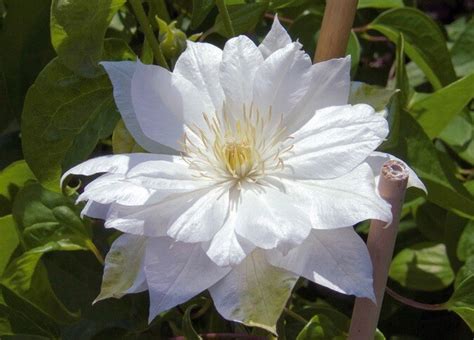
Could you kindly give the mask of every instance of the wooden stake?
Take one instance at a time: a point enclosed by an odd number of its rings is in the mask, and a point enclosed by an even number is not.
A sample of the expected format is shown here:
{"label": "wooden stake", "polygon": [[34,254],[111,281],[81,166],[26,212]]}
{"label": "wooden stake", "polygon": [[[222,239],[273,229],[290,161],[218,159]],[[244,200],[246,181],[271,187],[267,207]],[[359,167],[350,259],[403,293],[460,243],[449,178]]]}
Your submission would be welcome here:
{"label": "wooden stake", "polygon": [[393,255],[393,251],[397,235],[400,215],[408,180],[408,172],[404,164],[398,161],[391,160],[386,162],[382,167],[378,189],[381,196],[392,205],[392,209],[393,221],[387,228],[384,221],[372,220],[370,227],[367,244],[373,265],[373,283],[376,300],[376,305],[371,300],[364,298],[356,298],[355,305],[353,311],[348,340],[366,340],[373,339],[378,322],[386,285],[390,263]]}
{"label": "wooden stake", "polygon": [[315,50],[314,62],[319,62],[334,58],[344,57],[346,52],[349,37],[353,23],[357,7],[357,0],[327,0],[321,28],[316,51]]}

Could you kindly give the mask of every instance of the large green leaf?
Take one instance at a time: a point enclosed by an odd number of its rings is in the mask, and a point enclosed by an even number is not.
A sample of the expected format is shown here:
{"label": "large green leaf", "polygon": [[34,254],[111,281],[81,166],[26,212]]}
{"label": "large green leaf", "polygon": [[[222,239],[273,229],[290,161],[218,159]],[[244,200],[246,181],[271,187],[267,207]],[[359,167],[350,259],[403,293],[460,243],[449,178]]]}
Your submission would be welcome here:
{"label": "large green leaf", "polygon": [[461,76],[466,75],[474,71],[474,19],[471,18],[466,24],[464,29],[454,43],[451,49],[452,60],[457,74]]}
{"label": "large green leaf", "polygon": [[209,13],[215,5],[215,0],[193,0],[193,10],[191,20],[191,27],[194,29],[198,27],[205,19]]}
{"label": "large green leaf", "polygon": [[84,222],[79,217],[79,209],[71,198],[62,195],[45,189],[38,183],[32,183],[27,185],[17,194],[13,208],[13,215],[22,233],[22,237],[28,249],[42,246],[46,244],[58,243],[60,245],[68,244],[69,250],[87,250],[90,248],[95,251],[91,239],[90,232]]}
{"label": "large green leaf", "polygon": [[40,260],[44,253],[57,250],[68,249],[68,245],[55,244],[46,244],[41,247],[32,249],[24,253],[12,261],[5,270],[0,282],[5,295],[5,300],[9,306],[19,305],[20,307],[24,304],[47,317],[59,323],[67,324],[78,320],[78,314],[70,312],[59,300],[54,293],[48,280],[46,271]]}
{"label": "large green leaf", "polygon": [[19,118],[21,113],[25,94],[28,88],[33,82],[39,72],[54,56],[54,51],[51,45],[48,32],[50,6],[51,0],[4,0],[7,8],[7,13],[0,32],[0,131],[6,129],[13,118]]}
{"label": "large green leaf", "polygon": [[6,168],[0,172],[0,216],[10,214],[13,200],[15,196],[19,189],[23,186],[26,181],[36,179],[24,160],[20,160],[11,164]]}
{"label": "large green leaf", "polygon": [[454,281],[454,274],[450,266],[448,258],[446,254],[446,247],[442,244],[425,242],[413,245],[404,249],[396,255],[392,261],[389,272],[389,277],[407,288],[425,291],[436,291],[447,287]]}
{"label": "large green leaf", "polygon": [[[36,81],[27,94],[22,120],[23,148],[26,161],[40,182],[55,190],[59,189],[59,179],[63,171],[87,158],[93,150],[99,140],[110,135],[119,117],[112,94],[112,87],[108,77],[104,74],[99,77],[91,79],[86,79],[76,75],[66,67],[56,58],[41,72]],[[133,53],[123,41],[110,39],[106,42],[104,60],[131,60],[135,58]]]}
{"label": "large green leaf", "polygon": [[469,163],[474,164],[474,112],[472,111],[464,110],[461,114],[457,115],[446,127],[439,136],[439,138],[446,142],[457,154],[460,157]]}
{"label": "large green leaf", "polygon": [[1,276],[9,261],[12,254],[19,244],[19,240],[14,221],[12,215],[8,215],[0,218],[0,236],[0,276]]}
{"label": "large green leaf", "polygon": [[126,0],[89,0],[85,1],[81,0],[52,0],[51,13],[51,40],[60,60],[71,70],[80,75],[86,77],[93,77],[101,73],[98,63],[103,55],[103,48],[105,32],[112,18]]}
{"label": "large green leaf", "polygon": [[416,118],[428,136],[431,138],[437,137],[454,117],[461,112],[466,105],[474,98],[474,73],[473,73],[431,94],[424,96],[419,100],[415,101],[411,106],[409,110]]}
{"label": "large green leaf", "polygon": [[469,257],[474,256],[474,222],[472,219],[466,226],[460,237],[457,249],[457,254],[458,258],[462,261],[466,261]]}
{"label": "large green leaf", "polygon": [[456,289],[454,293],[449,300],[445,305],[448,309],[456,313],[468,324],[472,331],[474,331],[474,275],[471,275],[462,281]]}
{"label": "large green leaf", "polygon": [[[264,2],[260,3],[256,2],[257,3],[252,3],[240,5],[232,5],[228,6],[228,9],[232,24],[236,35],[242,34],[247,32],[253,29],[260,20],[268,6],[268,3]],[[226,30],[220,14],[216,17],[216,20],[214,26],[214,31],[226,37],[230,37]]]}
{"label": "large green leaf", "polygon": [[421,68],[435,89],[439,89],[444,86],[454,81],[456,77],[443,34],[435,22],[428,16],[419,10],[412,8],[405,7],[403,8],[397,8],[383,12],[373,22],[368,25],[368,28],[376,30],[388,37],[392,42],[397,43],[399,34],[403,33],[406,41],[405,51],[410,58]]}
{"label": "large green leaf", "polygon": [[402,110],[400,111],[400,135],[397,146],[386,150],[405,160],[415,171],[421,178],[428,190],[428,200],[444,208],[466,216],[474,217],[474,200],[472,196],[459,182],[455,177],[453,173],[453,167],[450,160],[448,159],[435,148],[431,141],[417,122],[411,115]]}

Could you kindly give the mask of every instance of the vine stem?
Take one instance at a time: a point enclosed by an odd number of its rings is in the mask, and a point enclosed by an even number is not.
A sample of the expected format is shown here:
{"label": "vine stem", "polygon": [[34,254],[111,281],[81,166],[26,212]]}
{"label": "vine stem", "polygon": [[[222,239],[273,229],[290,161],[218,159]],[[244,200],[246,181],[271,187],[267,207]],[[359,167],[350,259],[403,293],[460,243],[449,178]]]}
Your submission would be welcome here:
{"label": "vine stem", "polygon": [[398,230],[399,221],[409,175],[406,166],[399,161],[391,160],[384,163],[381,169],[378,189],[380,196],[384,199],[391,205],[392,221],[388,226],[386,222],[372,219],[367,242],[367,245],[373,267],[373,285],[375,301],[365,298],[356,298],[352,316],[348,339],[353,340],[360,340],[373,339],[379,318],[388,276],[388,274]]}
{"label": "vine stem", "polygon": [[169,67],[165,59],[160,46],[156,37],[153,32],[151,25],[148,19],[140,0],[129,0],[129,2],[143,31],[145,38],[151,47],[153,52],[154,57],[157,64],[169,70]]}
{"label": "vine stem", "polygon": [[216,0],[216,4],[218,8],[220,14],[221,14],[225,29],[226,29],[227,33],[231,35],[231,37],[235,37],[235,32],[232,23],[227,7],[225,3],[225,0]]}
{"label": "vine stem", "polygon": [[411,307],[423,310],[432,311],[438,311],[445,310],[446,308],[444,304],[429,304],[423,303],[410,299],[399,294],[388,287],[386,287],[386,291],[388,295],[389,295],[396,300],[402,303]]}

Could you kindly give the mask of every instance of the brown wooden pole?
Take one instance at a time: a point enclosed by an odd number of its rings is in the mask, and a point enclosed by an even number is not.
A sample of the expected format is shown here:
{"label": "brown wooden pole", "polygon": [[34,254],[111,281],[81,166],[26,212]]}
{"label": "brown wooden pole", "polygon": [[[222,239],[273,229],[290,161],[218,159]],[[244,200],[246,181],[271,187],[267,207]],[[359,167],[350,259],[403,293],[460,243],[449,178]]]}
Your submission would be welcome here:
{"label": "brown wooden pole", "polygon": [[353,23],[357,7],[357,0],[327,0],[321,28],[316,51],[315,50],[314,62],[319,62],[334,58],[344,57],[347,47],[349,37]]}
{"label": "brown wooden pole", "polygon": [[373,266],[373,281],[374,291],[377,303],[375,305],[371,300],[364,298],[356,298],[352,316],[348,340],[372,340],[377,326],[384,295],[389,269],[392,257],[397,234],[400,216],[408,180],[408,172],[404,164],[398,161],[391,160],[386,162],[382,167],[378,189],[380,194],[385,200],[391,204],[392,208],[393,221],[389,226],[385,227],[386,223],[378,220],[372,220],[370,227],[367,244]]}

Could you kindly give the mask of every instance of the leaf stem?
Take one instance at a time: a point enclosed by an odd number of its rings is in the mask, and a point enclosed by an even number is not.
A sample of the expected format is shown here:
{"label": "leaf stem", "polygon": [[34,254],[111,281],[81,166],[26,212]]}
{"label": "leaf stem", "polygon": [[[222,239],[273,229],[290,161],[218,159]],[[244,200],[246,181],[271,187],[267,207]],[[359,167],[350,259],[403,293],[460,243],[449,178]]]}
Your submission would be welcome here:
{"label": "leaf stem", "polygon": [[438,311],[445,310],[446,308],[444,304],[429,304],[418,302],[403,296],[397,293],[390,288],[386,286],[386,291],[388,295],[389,295],[396,300],[404,304],[418,309],[432,311]]}
{"label": "leaf stem", "polygon": [[227,7],[224,0],[216,0],[216,4],[218,8],[220,14],[221,14],[225,29],[230,36],[233,37],[235,36],[235,32],[232,23]]}
{"label": "leaf stem", "polygon": [[105,264],[105,261],[102,255],[93,242],[90,239],[86,241],[86,244],[90,251],[93,253],[100,264],[103,265]]}
{"label": "leaf stem", "polygon": [[144,10],[140,0],[128,0],[131,6],[142,29],[146,39],[152,49],[155,60],[157,64],[169,70],[169,67],[165,59],[157,39],[152,30],[151,25]]}
{"label": "leaf stem", "polygon": [[284,313],[285,313],[289,316],[298,321],[299,321],[305,325],[309,322],[309,321],[304,318],[300,315],[296,313],[289,309],[290,308],[285,307],[284,309]]}

